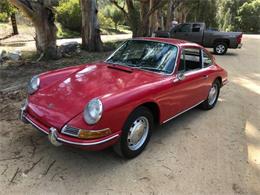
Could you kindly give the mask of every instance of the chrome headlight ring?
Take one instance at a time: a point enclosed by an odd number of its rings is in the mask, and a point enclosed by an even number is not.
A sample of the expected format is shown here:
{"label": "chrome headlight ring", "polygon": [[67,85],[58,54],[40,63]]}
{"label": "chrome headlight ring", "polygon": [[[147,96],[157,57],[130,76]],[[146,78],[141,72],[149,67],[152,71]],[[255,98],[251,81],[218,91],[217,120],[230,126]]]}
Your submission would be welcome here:
{"label": "chrome headlight ring", "polygon": [[28,85],[28,93],[31,94],[32,94],[38,90],[40,86],[40,79],[38,75],[34,76],[33,76]]}
{"label": "chrome headlight ring", "polygon": [[101,119],[103,111],[103,105],[100,99],[96,98],[94,98],[87,104],[84,110],[84,119],[87,124],[91,125],[95,124]]}

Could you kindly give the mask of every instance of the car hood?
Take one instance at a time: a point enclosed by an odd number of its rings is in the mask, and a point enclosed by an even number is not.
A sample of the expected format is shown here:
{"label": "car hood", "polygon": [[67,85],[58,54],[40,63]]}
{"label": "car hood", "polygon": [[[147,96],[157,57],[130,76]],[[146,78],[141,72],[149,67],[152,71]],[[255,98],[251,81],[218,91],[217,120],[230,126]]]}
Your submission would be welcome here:
{"label": "car hood", "polygon": [[60,128],[84,110],[85,105],[92,99],[97,97],[101,99],[112,96],[121,92],[126,91],[147,83],[153,82],[159,79],[162,75],[137,69],[132,69],[116,65],[111,65],[104,63],[98,63],[96,64],[82,65],[82,68],[81,68],[52,85],[46,86],[38,91],[29,98],[31,112],[46,123],[55,127]]}

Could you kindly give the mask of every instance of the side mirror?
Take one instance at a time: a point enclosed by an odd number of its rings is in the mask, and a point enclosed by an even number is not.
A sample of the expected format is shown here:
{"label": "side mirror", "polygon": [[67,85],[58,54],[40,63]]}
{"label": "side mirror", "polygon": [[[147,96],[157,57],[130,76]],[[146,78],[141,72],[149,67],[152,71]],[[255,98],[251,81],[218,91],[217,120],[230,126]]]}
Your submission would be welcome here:
{"label": "side mirror", "polygon": [[184,72],[181,72],[177,74],[177,79],[180,81],[184,80],[185,78]]}

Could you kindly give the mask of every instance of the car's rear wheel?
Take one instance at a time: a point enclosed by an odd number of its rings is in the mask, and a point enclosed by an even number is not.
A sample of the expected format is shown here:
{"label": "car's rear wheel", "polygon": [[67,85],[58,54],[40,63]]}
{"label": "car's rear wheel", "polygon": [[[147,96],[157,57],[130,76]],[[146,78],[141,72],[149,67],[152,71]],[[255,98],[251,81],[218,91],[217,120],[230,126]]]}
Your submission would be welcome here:
{"label": "car's rear wheel", "polygon": [[215,44],[214,49],[214,53],[218,55],[224,55],[227,51],[228,47],[226,43],[224,42],[219,42]]}
{"label": "car's rear wheel", "polygon": [[122,130],[122,133],[119,142],[114,146],[114,150],[121,156],[127,158],[133,158],[140,154],[145,148],[148,143],[149,142],[154,123],[153,122],[153,116],[149,109],[148,109],[144,107],[139,107],[129,116]]}
{"label": "car's rear wheel", "polygon": [[216,104],[218,100],[220,89],[220,84],[219,80],[215,80],[212,85],[209,91],[207,99],[200,105],[200,109],[201,108],[205,110],[208,110],[213,108]]}

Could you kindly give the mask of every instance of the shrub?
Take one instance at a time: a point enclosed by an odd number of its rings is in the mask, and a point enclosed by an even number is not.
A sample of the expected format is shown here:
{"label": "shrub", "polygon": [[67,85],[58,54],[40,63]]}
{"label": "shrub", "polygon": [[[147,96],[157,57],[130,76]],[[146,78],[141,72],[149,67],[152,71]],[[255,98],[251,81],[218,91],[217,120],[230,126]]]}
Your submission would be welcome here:
{"label": "shrub", "polygon": [[240,25],[241,30],[244,32],[258,33],[260,30],[260,0],[254,0],[250,2],[245,2],[239,9],[237,18]]}
{"label": "shrub", "polygon": [[81,32],[81,11],[80,7],[79,0],[68,0],[66,1],[62,1],[58,7],[57,8],[57,20],[62,26],[62,27],[70,30],[73,31]]}
{"label": "shrub", "polygon": [[6,13],[0,13],[0,22],[4,22],[2,23],[8,22],[9,18],[8,14]]}
{"label": "shrub", "polygon": [[113,27],[113,22],[111,18],[107,17],[102,13],[104,12],[99,12],[98,14],[98,18],[101,30],[102,29],[108,29]]}

